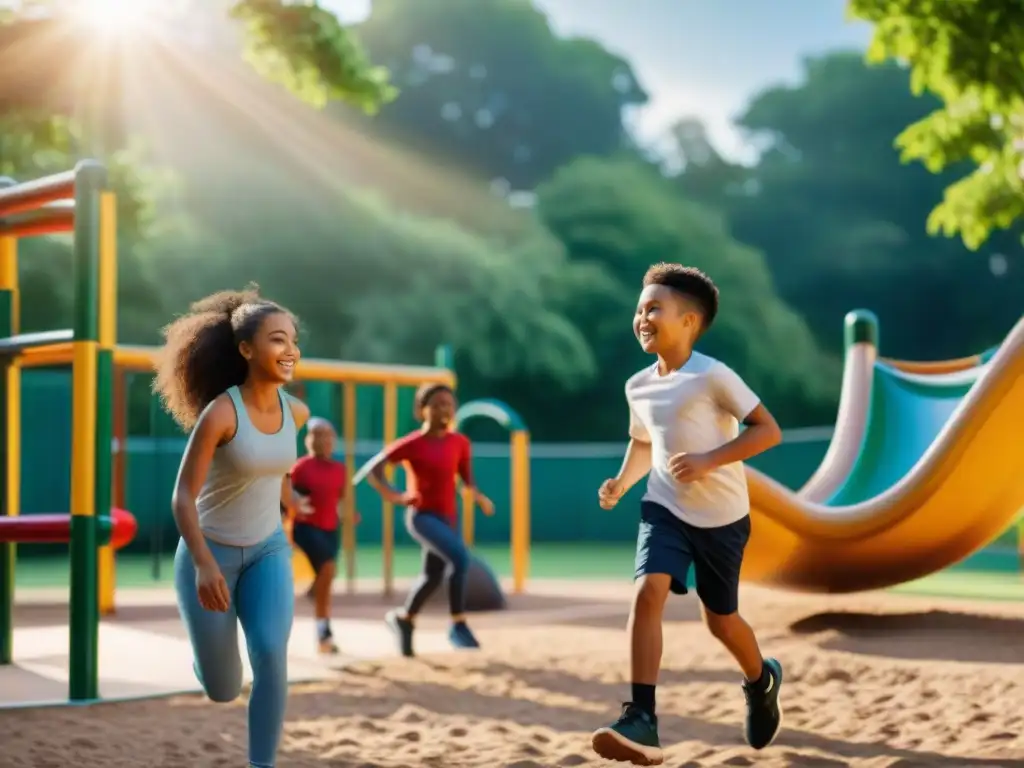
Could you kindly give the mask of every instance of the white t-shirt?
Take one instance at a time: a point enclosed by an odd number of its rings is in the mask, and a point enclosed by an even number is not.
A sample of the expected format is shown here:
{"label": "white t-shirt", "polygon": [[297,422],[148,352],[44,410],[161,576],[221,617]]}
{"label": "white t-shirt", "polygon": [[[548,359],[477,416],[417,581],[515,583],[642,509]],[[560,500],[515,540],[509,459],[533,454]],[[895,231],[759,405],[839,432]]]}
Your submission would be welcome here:
{"label": "white t-shirt", "polygon": [[700,480],[680,484],[670,474],[667,462],[676,453],[701,453],[711,451],[732,440],[739,434],[739,425],[759,404],[760,400],[737,374],[723,363],[695,351],[684,366],[663,376],[659,374],[657,363],[638,372],[626,382],[626,396],[630,410],[629,437],[652,444],[652,465],[644,499],[660,504],[689,524],[703,528],[723,526],[739,520],[749,513],[749,497],[743,465],[739,462],[718,467]]}

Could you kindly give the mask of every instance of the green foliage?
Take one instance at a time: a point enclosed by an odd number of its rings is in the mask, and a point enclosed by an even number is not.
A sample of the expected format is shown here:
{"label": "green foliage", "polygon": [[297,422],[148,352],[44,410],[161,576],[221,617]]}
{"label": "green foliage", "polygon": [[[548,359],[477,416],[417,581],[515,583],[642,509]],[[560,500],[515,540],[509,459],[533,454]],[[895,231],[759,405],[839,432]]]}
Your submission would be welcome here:
{"label": "green foliage", "polygon": [[968,162],[975,166],[972,172],[946,188],[942,201],[928,218],[928,231],[951,236],[958,234],[969,248],[978,249],[995,230],[1007,229],[1024,214],[1024,182],[1021,175],[1024,158],[1024,68],[1020,52],[1024,49],[1024,5],[1017,1],[998,0],[850,0],[850,14],[876,24],[868,58],[875,62],[892,58],[909,64],[912,73],[911,86],[915,94],[930,92],[942,100],[944,106],[910,126],[896,138],[904,161],[919,160],[933,173]]}
{"label": "green foliage", "polygon": [[590,39],[561,38],[553,31],[545,14],[528,0],[431,0],[424,2],[401,0],[375,0],[368,20],[354,28],[374,60],[388,67],[402,94],[374,120],[374,133],[394,136],[453,165],[470,169],[487,181],[500,178],[514,189],[531,189],[577,155],[609,155],[629,143],[622,122],[623,108],[645,104],[648,98],[628,62]]}
{"label": "green foliage", "polygon": [[[757,95],[737,121],[764,150],[757,164],[746,168],[731,166],[701,146],[699,130],[690,129],[680,153],[706,159],[686,167],[672,182],[684,196],[714,205],[723,212],[734,236],[764,253],[780,295],[804,317],[824,348],[838,352],[842,344],[841,326],[844,313],[858,306],[873,309],[882,320],[884,352],[889,355],[923,359],[957,357],[997,343],[1020,315],[1019,298],[1024,287],[1024,274],[1014,269],[999,277],[992,273],[987,260],[969,252],[960,242],[931,237],[923,224],[947,184],[955,179],[955,168],[935,175],[919,164],[902,164],[891,139],[905,126],[918,120],[939,106],[934,96],[913,97],[909,88],[910,71],[892,62],[870,68],[858,52],[830,54],[806,60],[802,82],[769,88]],[[1014,252],[1014,234],[999,232],[988,241],[994,251]],[[941,308],[941,325],[936,324],[937,307]]]}
{"label": "green foliage", "polygon": [[393,99],[398,92],[389,84],[386,69],[371,65],[361,45],[333,14],[319,6],[315,1],[291,2],[284,0],[240,0],[231,8],[231,16],[245,25],[245,57],[258,73],[270,81],[284,86],[310,105],[323,108],[330,100],[340,100],[354,105],[368,113],[375,113],[380,105]]}

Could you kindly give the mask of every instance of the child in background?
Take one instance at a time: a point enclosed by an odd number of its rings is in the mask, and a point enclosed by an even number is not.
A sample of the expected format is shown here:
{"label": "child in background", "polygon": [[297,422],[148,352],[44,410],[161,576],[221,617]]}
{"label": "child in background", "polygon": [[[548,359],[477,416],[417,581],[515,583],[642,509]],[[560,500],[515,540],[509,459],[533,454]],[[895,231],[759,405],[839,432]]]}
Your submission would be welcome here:
{"label": "child in background", "polygon": [[[472,490],[475,503],[485,515],[493,515],[493,503],[474,486],[471,468],[471,443],[467,437],[450,429],[457,405],[453,391],[445,385],[433,384],[420,387],[416,394],[415,409],[417,419],[422,420],[422,428],[387,446],[370,475],[370,482],[388,502],[407,506],[406,528],[423,549],[423,568],[419,579],[410,592],[404,608],[389,612],[385,620],[395,633],[401,655],[413,656],[413,633],[416,617],[436,589],[441,585],[446,569],[449,573],[448,595],[451,620],[449,640],[457,648],[476,648],[480,646],[465,621],[464,594],[470,555],[457,528],[456,475]],[[402,492],[389,485],[383,475],[384,463],[406,464],[414,479],[416,492]]]}
{"label": "child in background", "polygon": [[632,330],[644,351],[657,356],[657,362],[631,377],[625,387],[629,410],[629,442],[619,474],[601,484],[599,505],[610,510],[637,481],[648,475],[647,489],[642,501],[635,567],[636,589],[629,621],[632,693],[618,720],[592,734],[593,749],[604,758],[642,765],[662,764],[654,696],[662,657],[662,613],[669,593],[685,594],[688,571],[693,564],[704,620],[710,632],[734,656],[744,676],[743,689],[747,705],[745,738],[754,749],[763,749],[773,741],[781,724],[780,691],[783,667],[775,659],[763,659],[754,633],[738,612],[738,586],[744,550],[750,534],[749,497],[742,462],[779,444],[782,435],[773,417],[741,378],[724,364],[692,349],[696,341],[711,325],[718,311],[718,289],[704,273],[678,264],[657,264],[646,272]]}
{"label": "child in background", "polygon": [[345,493],[347,478],[345,464],[332,458],[337,434],[330,422],[323,418],[315,417],[309,420],[305,440],[307,455],[299,459],[291,470],[291,484],[296,515],[292,535],[294,542],[307,557],[315,573],[315,578],[311,590],[315,605],[317,640],[320,654],[338,654],[330,623],[331,591],[339,548],[339,521],[338,506]]}

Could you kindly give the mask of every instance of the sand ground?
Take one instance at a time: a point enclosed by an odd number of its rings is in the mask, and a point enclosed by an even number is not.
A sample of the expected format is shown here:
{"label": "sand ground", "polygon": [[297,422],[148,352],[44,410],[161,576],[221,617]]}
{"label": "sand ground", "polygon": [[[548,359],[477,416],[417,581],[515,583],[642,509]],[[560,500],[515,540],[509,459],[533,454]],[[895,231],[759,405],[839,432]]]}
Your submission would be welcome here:
{"label": "sand ground", "polygon": [[[741,730],[744,702],[735,665],[704,631],[692,598],[673,599],[666,628],[664,669],[658,691],[661,731],[668,766],[871,766],[1024,766],[1024,605],[964,603],[874,593],[850,597],[798,596],[746,588],[741,605],[767,651],[781,659],[786,668],[784,729],[771,749],[756,754],[743,744]],[[393,658],[355,663],[330,681],[293,687],[279,765],[283,768],[434,766],[438,768],[528,768],[608,765],[589,750],[589,731],[614,717],[627,690],[625,621],[629,586],[590,584],[567,593],[565,585],[538,586],[529,598],[515,600],[510,611],[476,618],[483,652],[436,654],[413,660]],[[245,765],[245,704],[214,705],[197,696],[75,708],[0,711],[0,765],[4,768],[171,768],[240,768]],[[378,616],[379,600],[338,598],[337,611]],[[441,615],[424,619],[440,627]]]}

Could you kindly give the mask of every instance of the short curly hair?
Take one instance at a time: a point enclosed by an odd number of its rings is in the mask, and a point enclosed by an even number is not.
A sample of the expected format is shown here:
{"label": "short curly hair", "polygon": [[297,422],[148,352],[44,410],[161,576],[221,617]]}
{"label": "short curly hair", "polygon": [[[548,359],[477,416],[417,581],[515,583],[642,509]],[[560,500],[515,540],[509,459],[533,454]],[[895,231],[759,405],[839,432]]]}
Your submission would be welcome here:
{"label": "short curly hair", "polygon": [[423,410],[433,396],[439,392],[447,392],[454,396],[455,394],[453,388],[446,384],[434,382],[421,385],[417,390],[414,397],[413,408],[413,412],[414,418],[418,421],[423,420]]}
{"label": "short curly hair", "polygon": [[687,298],[697,306],[703,318],[703,330],[710,328],[717,315],[719,307],[719,290],[711,278],[699,269],[676,263],[661,262],[651,266],[644,275],[642,286],[660,285],[670,288]]}
{"label": "short curly hair", "polygon": [[202,411],[212,402],[231,387],[242,384],[248,375],[248,363],[239,350],[239,343],[252,339],[266,317],[280,313],[295,316],[282,306],[260,296],[258,286],[251,284],[243,290],[217,292],[192,304],[187,312],[162,329],[165,342],[159,357],[153,389],[160,397],[164,407],[181,427],[187,431],[194,427]]}

